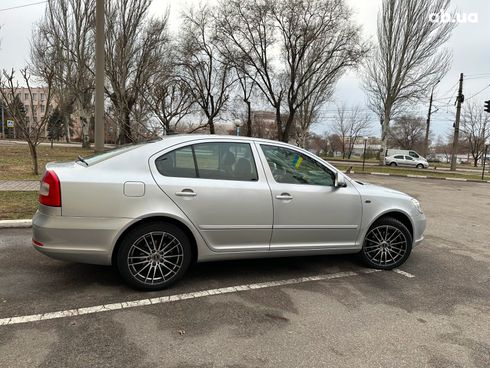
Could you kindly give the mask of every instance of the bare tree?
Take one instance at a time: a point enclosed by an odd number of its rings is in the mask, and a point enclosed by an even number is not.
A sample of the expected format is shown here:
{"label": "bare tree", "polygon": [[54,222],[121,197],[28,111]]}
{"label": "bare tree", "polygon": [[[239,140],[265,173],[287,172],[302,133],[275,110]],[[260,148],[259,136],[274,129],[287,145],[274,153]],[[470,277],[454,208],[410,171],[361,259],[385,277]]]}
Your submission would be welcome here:
{"label": "bare tree", "polygon": [[42,72],[47,64],[56,70],[53,88],[57,98],[65,128],[66,140],[70,140],[69,122],[71,113],[76,109],[79,113],[81,128],[82,146],[88,148],[90,144],[89,139],[89,127],[93,114],[94,75],[92,71],[94,63],[94,42],[95,0],[57,0],[48,2],[44,18],[34,29],[31,45],[31,61],[33,69],[41,78],[46,79]]}
{"label": "bare tree", "polygon": [[336,156],[336,152],[342,151],[345,146],[343,143],[342,138],[337,134],[334,133],[327,135],[327,140],[329,148],[329,152],[330,152],[332,156]]}
{"label": "bare tree", "polygon": [[354,145],[360,137],[370,134],[371,125],[370,123],[369,114],[363,113],[361,107],[358,105],[348,109],[343,103],[337,106],[337,115],[332,127],[332,131],[339,137],[341,144],[341,149],[343,158],[350,158],[354,149]]}
{"label": "bare tree", "polygon": [[238,82],[240,91],[240,96],[242,100],[246,106],[246,112],[244,116],[245,123],[246,129],[246,136],[251,137],[253,136],[252,118],[251,99],[253,93],[255,88],[255,78],[250,78],[240,69],[235,68],[237,75]]}
{"label": "bare tree", "polygon": [[[37,148],[41,138],[45,132],[45,128],[49,120],[50,114],[49,107],[50,109],[52,98],[52,88],[55,72],[46,68],[43,72],[44,78],[43,82],[46,83],[45,92],[45,105],[34,104],[35,99],[31,81],[32,76],[28,68],[20,69],[21,80],[26,86],[28,93],[29,108],[31,112],[29,120],[24,109],[24,105],[19,98],[19,86],[13,69],[8,73],[5,69],[0,77],[0,93],[2,98],[2,102],[6,108],[9,115],[15,120],[16,128],[20,135],[27,143],[29,148],[32,161],[32,171],[34,175],[39,175]],[[43,114],[40,106],[45,106],[45,110]]]}
{"label": "bare tree", "polygon": [[484,156],[485,144],[490,138],[490,119],[488,113],[485,113],[479,104],[473,103],[468,103],[465,108],[462,117],[461,126],[462,136],[466,143],[473,160],[474,167],[477,167],[478,161]]}
{"label": "bare tree", "polygon": [[366,70],[365,88],[368,93],[372,110],[379,115],[382,126],[380,164],[383,164],[387,143],[390,122],[397,114],[401,112],[407,103],[418,101],[426,96],[431,87],[446,74],[450,66],[451,58],[450,51],[440,49],[449,38],[456,23],[431,21],[430,16],[447,10],[451,0],[383,0],[382,9],[378,16],[377,40],[378,44],[374,53],[367,59]]}
{"label": "bare tree", "polygon": [[[268,0],[233,0],[221,2],[218,23],[220,38],[220,49],[231,60],[237,60],[236,66],[256,82],[258,87],[275,110],[278,138],[283,141],[288,141],[294,129],[297,112],[301,107],[321,85],[333,85],[347,68],[356,65],[365,51],[359,40],[359,29],[353,26],[350,20],[350,10],[342,0],[312,0],[290,1]],[[281,110],[284,105],[288,112],[284,115]],[[275,50],[279,50],[279,55],[274,58]]]}
{"label": "bare tree", "polygon": [[183,31],[181,35],[181,63],[182,71],[181,78],[186,83],[195,103],[199,106],[206,119],[206,123],[211,134],[215,134],[215,127],[214,122],[228,102],[231,88],[235,81],[232,72],[232,67],[228,60],[222,59],[215,45],[216,34],[214,24],[212,9],[204,4],[195,10],[191,8],[183,14]]}
{"label": "bare tree", "polygon": [[145,86],[158,70],[164,47],[168,39],[167,32],[168,11],[162,19],[148,17],[148,9],[152,0],[114,0],[107,3],[106,8],[106,37],[105,41],[106,53],[106,74],[108,82],[106,93],[114,106],[114,117],[118,124],[118,143],[128,143],[133,140],[131,118],[137,104],[141,102],[140,96]]}
{"label": "bare tree", "polygon": [[[299,90],[299,95],[301,99],[304,95],[308,95],[303,101],[303,102],[299,107],[297,111],[296,126],[296,140],[298,145],[305,148],[308,140],[310,128],[316,123],[317,123],[320,117],[320,108],[331,98],[333,91],[333,85],[329,79],[317,81],[317,78],[312,78],[304,85]],[[313,89],[311,84],[319,83],[314,91],[308,94],[308,92]]]}
{"label": "bare tree", "polygon": [[422,148],[425,135],[425,121],[422,117],[418,117],[409,115],[403,115],[396,119],[388,133],[388,143],[397,148],[410,150]]}
{"label": "bare tree", "polygon": [[150,110],[158,120],[164,134],[169,134],[178,130],[179,123],[187,116],[193,113],[193,109],[194,101],[188,85],[180,78],[179,67],[175,65],[177,56],[169,47],[165,53],[160,69],[151,80],[148,87],[148,93],[144,95]]}

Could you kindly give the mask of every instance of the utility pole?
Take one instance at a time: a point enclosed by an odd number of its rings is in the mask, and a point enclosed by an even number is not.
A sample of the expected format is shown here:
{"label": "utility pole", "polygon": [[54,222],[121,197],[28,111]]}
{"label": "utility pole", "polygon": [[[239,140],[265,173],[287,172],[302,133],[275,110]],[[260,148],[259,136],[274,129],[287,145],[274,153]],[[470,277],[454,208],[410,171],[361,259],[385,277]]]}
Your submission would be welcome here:
{"label": "utility pole", "polygon": [[429,152],[429,145],[428,140],[429,142],[430,124],[431,114],[432,112],[433,94],[435,86],[441,81],[439,79],[434,85],[431,92],[427,119],[426,128],[426,132],[424,142],[424,150],[423,154],[426,159]]}
{"label": "utility pole", "polygon": [[451,172],[456,170],[456,157],[458,149],[459,133],[459,129],[461,109],[461,105],[464,100],[464,96],[462,92],[463,90],[463,73],[460,74],[457,102],[456,117],[454,127],[454,132],[452,148],[451,169],[450,167]]}
{"label": "utility pole", "polygon": [[96,66],[95,93],[95,152],[102,152],[104,149],[104,138],[105,133],[104,122],[104,91],[105,69],[104,24],[105,13],[104,6],[104,0],[96,0]]}

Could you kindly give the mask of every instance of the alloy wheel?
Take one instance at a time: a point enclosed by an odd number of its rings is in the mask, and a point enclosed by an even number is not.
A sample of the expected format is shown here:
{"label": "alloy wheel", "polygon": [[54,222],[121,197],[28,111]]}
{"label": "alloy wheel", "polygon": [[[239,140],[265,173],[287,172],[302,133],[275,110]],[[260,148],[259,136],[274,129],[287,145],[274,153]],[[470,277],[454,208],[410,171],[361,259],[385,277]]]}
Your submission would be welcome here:
{"label": "alloy wheel", "polygon": [[131,275],[142,283],[151,285],[163,283],[173,278],[181,268],[184,260],[184,250],[182,244],[176,237],[169,233],[161,231],[154,231],[143,235],[132,244],[129,250],[127,258],[127,264]]}
{"label": "alloy wheel", "polygon": [[388,267],[397,264],[406,255],[408,248],[407,239],[402,231],[396,227],[388,225],[381,225],[370,230],[365,239],[365,244],[363,248],[363,251],[365,255],[374,265]]}

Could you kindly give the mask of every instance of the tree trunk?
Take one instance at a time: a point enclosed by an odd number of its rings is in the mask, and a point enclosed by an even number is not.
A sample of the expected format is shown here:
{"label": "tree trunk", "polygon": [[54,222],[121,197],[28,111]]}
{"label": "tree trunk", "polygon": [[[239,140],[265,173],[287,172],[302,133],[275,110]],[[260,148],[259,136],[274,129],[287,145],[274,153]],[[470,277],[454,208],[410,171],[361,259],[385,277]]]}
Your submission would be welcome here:
{"label": "tree trunk", "polygon": [[34,176],[39,174],[38,169],[38,164],[37,147],[29,141],[28,140],[28,144],[32,161],[32,166]]}
{"label": "tree trunk", "polygon": [[82,148],[90,148],[89,123],[90,121],[90,113],[87,111],[82,107],[80,107],[80,120],[82,127]]}
{"label": "tree trunk", "polygon": [[289,139],[291,128],[293,125],[295,112],[291,113],[291,109],[286,123],[286,124],[281,140],[282,141],[286,143],[290,140]]}
{"label": "tree trunk", "polygon": [[277,139],[279,140],[281,139],[283,134],[282,125],[281,115],[280,106],[277,106],[276,108],[275,115],[277,131]]}
{"label": "tree trunk", "polygon": [[215,127],[214,123],[213,118],[208,118],[208,122],[207,123],[209,127],[210,133],[211,134],[215,134]]}
{"label": "tree trunk", "polygon": [[251,110],[251,104],[249,100],[246,100],[247,108],[247,129],[246,136],[248,137],[252,137],[252,129]]}
{"label": "tree trunk", "polygon": [[383,121],[381,125],[382,126],[381,133],[381,150],[379,160],[379,165],[382,166],[384,165],[384,160],[387,148],[387,141],[389,125],[390,115],[390,110],[386,108],[385,108]]}
{"label": "tree trunk", "polygon": [[122,121],[121,128],[119,134],[119,144],[127,144],[132,142],[132,140],[130,115],[129,109],[125,108],[121,115],[122,115]]}

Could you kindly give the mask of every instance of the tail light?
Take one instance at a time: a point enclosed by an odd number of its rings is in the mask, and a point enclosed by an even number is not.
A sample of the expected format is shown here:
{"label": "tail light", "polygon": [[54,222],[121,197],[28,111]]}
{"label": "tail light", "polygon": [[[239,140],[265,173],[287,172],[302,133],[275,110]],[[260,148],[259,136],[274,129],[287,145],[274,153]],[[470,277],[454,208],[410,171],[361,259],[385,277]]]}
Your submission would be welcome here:
{"label": "tail light", "polygon": [[57,207],[61,207],[61,199],[60,182],[58,177],[53,170],[47,170],[44,176],[41,181],[40,187],[39,198],[39,203],[48,206]]}

